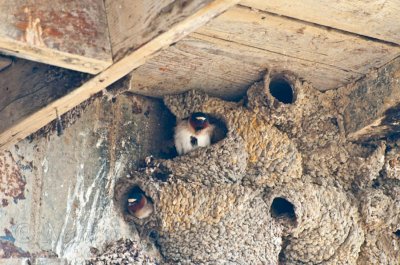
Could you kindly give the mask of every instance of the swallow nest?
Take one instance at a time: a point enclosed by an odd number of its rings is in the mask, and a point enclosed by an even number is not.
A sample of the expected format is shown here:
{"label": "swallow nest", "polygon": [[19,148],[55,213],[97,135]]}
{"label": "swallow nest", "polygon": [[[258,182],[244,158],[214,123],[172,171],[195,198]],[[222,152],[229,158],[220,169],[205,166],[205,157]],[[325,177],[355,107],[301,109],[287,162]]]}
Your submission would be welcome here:
{"label": "swallow nest", "polygon": [[121,180],[117,186],[115,200],[119,200],[130,187],[137,185],[154,201],[155,213],[145,222],[136,220],[137,228],[158,231],[157,244],[166,262],[188,264],[398,264],[400,257],[400,241],[396,232],[400,229],[400,187],[396,179],[395,168],[389,160],[396,159],[396,148],[389,157],[385,152],[387,143],[379,142],[369,145],[356,144],[347,141],[343,130],[340,103],[344,91],[338,90],[321,93],[308,84],[291,76],[286,77],[294,89],[294,101],[291,105],[278,102],[270,93],[268,86],[271,78],[267,75],[264,81],[256,83],[248,90],[246,102],[229,102],[211,97],[199,91],[190,91],[179,95],[169,96],[164,99],[165,104],[178,119],[186,117],[193,112],[205,112],[223,121],[229,129],[226,138],[208,148],[201,148],[170,160],[159,160],[160,169],[169,177],[165,182],[143,172],[134,172],[132,178]]}
{"label": "swallow nest", "polygon": [[120,240],[106,247],[103,253],[99,253],[94,257],[90,259],[85,262],[86,265],[126,265],[137,264],[156,265],[158,264],[154,258],[150,257],[144,253],[139,245],[135,242],[129,239],[120,239]]}

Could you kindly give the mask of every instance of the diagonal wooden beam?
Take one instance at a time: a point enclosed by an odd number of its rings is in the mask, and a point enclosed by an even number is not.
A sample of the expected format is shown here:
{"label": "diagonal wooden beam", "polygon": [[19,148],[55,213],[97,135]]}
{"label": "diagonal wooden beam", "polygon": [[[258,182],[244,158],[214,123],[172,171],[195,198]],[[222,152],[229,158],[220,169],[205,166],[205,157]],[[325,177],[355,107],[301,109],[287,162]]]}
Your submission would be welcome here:
{"label": "diagonal wooden beam", "polygon": [[[164,12],[166,17],[163,21],[171,22],[170,26],[161,25],[168,30],[159,32],[156,24],[154,31],[159,33],[156,36],[144,43],[138,48],[129,53],[125,57],[108,68],[104,71],[70,93],[48,104],[38,108],[37,110],[15,122],[15,124],[4,130],[0,134],[0,150],[5,149],[28,136],[56,118],[57,114],[61,115],[84,101],[113,83],[144,63],[158,52],[163,49],[176,42],[188,34],[204,24],[217,15],[239,2],[238,0],[197,0],[197,2],[203,2],[207,4],[203,5],[187,5],[182,3],[186,1],[173,1],[174,4],[179,5],[182,12]],[[180,17],[179,20],[170,18],[176,16]],[[185,8],[192,8],[191,13]],[[171,5],[169,10],[175,10]],[[188,14],[183,16],[180,14]]]}
{"label": "diagonal wooden beam", "polygon": [[113,52],[113,57],[115,61],[119,60],[124,57],[135,49],[154,38],[161,33],[168,31],[171,26],[182,21],[182,18],[189,17],[195,11],[201,9],[214,0],[160,0],[156,1],[130,0],[105,0],[105,3],[109,25],[110,39]]}

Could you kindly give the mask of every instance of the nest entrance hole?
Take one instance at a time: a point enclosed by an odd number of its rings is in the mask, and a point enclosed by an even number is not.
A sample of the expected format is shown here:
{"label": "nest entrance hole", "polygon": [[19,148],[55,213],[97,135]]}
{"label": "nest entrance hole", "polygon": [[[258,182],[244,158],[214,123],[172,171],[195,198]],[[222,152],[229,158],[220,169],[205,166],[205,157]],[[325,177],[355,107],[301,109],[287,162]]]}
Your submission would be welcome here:
{"label": "nest entrance hole", "polygon": [[291,85],[286,79],[281,77],[277,77],[272,79],[269,84],[269,89],[272,96],[281,103],[288,104],[294,103],[294,91]]}
{"label": "nest entrance hole", "polygon": [[226,138],[228,131],[228,129],[225,122],[218,118],[213,116],[213,115],[208,114],[209,118],[210,116],[210,121],[215,127],[212,137],[211,142],[211,144],[214,144]]}
{"label": "nest entrance hole", "polygon": [[291,223],[296,223],[296,221],[295,208],[293,204],[284,198],[280,197],[276,197],[278,198],[274,198],[273,202],[272,202],[270,211],[271,215],[274,219],[288,221]]}

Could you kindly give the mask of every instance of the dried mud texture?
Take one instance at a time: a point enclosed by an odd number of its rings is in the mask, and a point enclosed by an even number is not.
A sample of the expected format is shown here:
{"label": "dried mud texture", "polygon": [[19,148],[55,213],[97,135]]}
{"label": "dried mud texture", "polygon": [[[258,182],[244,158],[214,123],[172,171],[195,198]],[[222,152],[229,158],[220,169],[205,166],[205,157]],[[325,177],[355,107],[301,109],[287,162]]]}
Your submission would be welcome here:
{"label": "dried mud texture", "polygon": [[400,141],[398,141],[388,146],[387,150],[387,154],[386,154],[384,167],[385,177],[391,179],[395,179],[400,180],[400,145],[399,147]]}
{"label": "dried mud texture", "polygon": [[145,253],[138,243],[128,239],[120,239],[120,240],[106,247],[105,251],[102,253],[96,253],[95,257],[90,259],[85,262],[86,265],[107,265],[140,264],[155,265],[159,264],[156,260]]}
{"label": "dried mud texture", "polygon": [[363,243],[358,264],[391,264],[396,265],[400,263],[400,189],[399,184],[395,185],[391,184],[390,187],[384,187],[381,189],[375,189],[371,188],[363,191],[363,194],[361,204],[361,211],[363,218],[365,230],[365,242]]}
{"label": "dried mud texture", "polygon": [[349,142],[345,136],[342,114],[336,105],[337,91],[321,93],[308,84],[291,76],[284,77],[293,86],[295,101],[291,104],[280,103],[269,92],[270,77],[267,73],[264,82],[255,83],[248,91],[247,99],[240,102],[227,102],[196,91],[165,97],[164,103],[178,119],[184,118],[193,112],[202,111],[224,122],[228,130],[226,138],[207,148],[201,148],[170,160],[158,160],[159,168],[154,174],[141,171],[133,172],[130,178],[121,179],[116,187],[115,201],[124,209],[127,191],[133,186],[139,186],[154,203],[155,211],[150,218],[140,221],[121,210],[127,221],[135,223],[141,234],[157,234],[156,243],[167,263],[200,264],[398,264],[399,258],[400,195],[397,173],[390,171],[386,165],[390,163],[385,157],[388,150],[385,141],[361,145]]}
{"label": "dried mud texture", "polygon": [[[359,221],[359,215],[354,203],[354,199],[343,191],[340,187],[325,185],[320,185],[313,182],[311,178],[305,177],[303,181],[297,180],[289,184],[273,190],[271,194],[266,195],[271,202],[273,198],[284,198],[294,205],[295,213],[295,224],[291,226],[287,226],[286,233],[283,238],[286,243],[283,247],[281,259],[284,260],[284,264],[356,264],[356,262],[364,234]],[[289,222],[284,219],[283,222]]]}
{"label": "dried mud texture", "polygon": [[[223,156],[206,157],[207,152],[198,152],[197,157],[203,162],[217,160],[225,162],[237,162],[236,157],[247,157],[245,164],[245,173],[243,177],[255,185],[263,185],[272,186],[289,181],[302,175],[301,156],[296,147],[294,142],[290,140],[286,133],[282,132],[275,127],[267,115],[263,115],[238,103],[228,102],[215,98],[211,98],[199,92],[193,91],[178,97],[166,97],[165,102],[172,112],[179,119],[187,117],[189,113],[199,111],[208,113],[224,122],[228,129],[228,137],[217,146],[210,148],[215,150],[214,153],[223,153],[230,144],[229,142],[238,142],[243,141],[235,153],[226,152]],[[192,171],[192,158],[188,166],[186,162],[187,172]],[[180,165],[186,164],[177,162],[174,168],[179,169]],[[202,174],[204,178],[208,178],[210,174]],[[220,169],[224,169],[225,165],[222,162]],[[213,172],[218,172],[215,167]],[[180,104],[185,101],[187,104]]]}

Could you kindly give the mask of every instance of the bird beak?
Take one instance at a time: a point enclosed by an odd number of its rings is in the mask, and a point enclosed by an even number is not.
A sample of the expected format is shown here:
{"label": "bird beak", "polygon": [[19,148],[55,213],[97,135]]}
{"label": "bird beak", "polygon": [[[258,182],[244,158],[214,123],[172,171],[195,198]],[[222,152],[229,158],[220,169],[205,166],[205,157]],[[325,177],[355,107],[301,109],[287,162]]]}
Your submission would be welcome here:
{"label": "bird beak", "polygon": [[129,198],[128,201],[129,203],[133,203],[137,200],[133,198]]}

